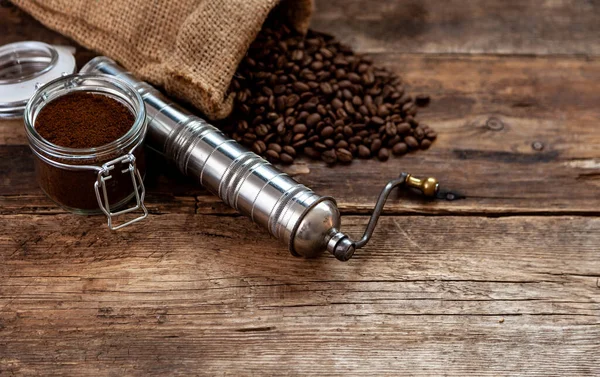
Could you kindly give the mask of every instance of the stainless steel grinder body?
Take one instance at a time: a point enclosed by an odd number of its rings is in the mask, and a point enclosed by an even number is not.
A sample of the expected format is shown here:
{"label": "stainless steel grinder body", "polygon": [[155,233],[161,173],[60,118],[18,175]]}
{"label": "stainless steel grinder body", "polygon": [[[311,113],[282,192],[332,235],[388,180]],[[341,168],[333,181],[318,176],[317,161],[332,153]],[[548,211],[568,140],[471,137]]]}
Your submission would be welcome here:
{"label": "stainless steel grinder body", "polygon": [[141,95],[146,105],[148,124],[147,144],[174,162],[183,174],[197,178],[200,184],[219,197],[226,203],[268,230],[274,236],[287,244],[293,255],[311,257],[325,250],[331,230],[339,228],[340,214],[333,198],[319,196],[305,186],[298,183],[265,160],[225,135],[220,130],[175,104],[150,85],[137,79],[107,57],[97,57],[82,68],[81,72],[93,72],[116,76],[136,88]]}
{"label": "stainless steel grinder body", "polygon": [[351,258],[355,250],[365,245],[371,236],[388,195],[393,188],[402,185],[416,188],[431,196],[437,192],[438,186],[434,179],[420,180],[404,173],[397,179],[390,181],[381,192],[372,217],[361,240],[355,242],[338,230],[340,226],[340,213],[333,198],[320,196],[279,170],[259,156],[245,148],[199,117],[195,116],[171,101],[150,85],[137,79],[109,58],[97,57],[89,62],[81,69],[81,73],[92,72],[116,76],[136,88],[145,102],[148,122],[147,144],[174,162],[183,174],[197,178],[200,184],[222,199],[226,203],[268,230],[274,236],[287,244],[291,253],[296,256],[313,257],[328,249],[337,259],[345,261]]}

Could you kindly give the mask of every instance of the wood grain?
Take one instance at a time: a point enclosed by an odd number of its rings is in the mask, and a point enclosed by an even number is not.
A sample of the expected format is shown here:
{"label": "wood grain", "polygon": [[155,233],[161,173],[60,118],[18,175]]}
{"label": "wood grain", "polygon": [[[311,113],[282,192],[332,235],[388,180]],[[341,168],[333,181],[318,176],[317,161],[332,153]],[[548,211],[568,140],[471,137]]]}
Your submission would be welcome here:
{"label": "wood grain", "polygon": [[394,51],[409,53],[496,54],[509,55],[517,54],[530,55],[562,55],[569,54],[600,55],[600,44],[597,37],[600,33],[600,4],[596,1],[566,0],[540,0],[518,1],[494,0],[404,0],[400,1],[378,0],[340,0],[334,1],[317,1],[312,25],[315,29],[329,32],[360,51],[374,53]]}
{"label": "wood grain", "polygon": [[[279,374],[283,369],[293,375],[386,375],[409,369],[416,375],[463,374],[491,375],[520,373],[574,375],[599,374],[597,338],[600,334],[600,274],[600,219],[585,217],[515,217],[492,219],[469,217],[384,217],[370,246],[346,264],[329,257],[309,261],[290,257],[287,252],[245,218],[171,214],[151,217],[140,230],[111,233],[96,225],[96,219],[63,215],[47,216],[13,215],[0,217],[6,230],[0,238],[0,351],[0,369],[8,374],[127,375],[249,374]],[[344,228],[358,234],[366,224],[365,217],[346,217]]]}

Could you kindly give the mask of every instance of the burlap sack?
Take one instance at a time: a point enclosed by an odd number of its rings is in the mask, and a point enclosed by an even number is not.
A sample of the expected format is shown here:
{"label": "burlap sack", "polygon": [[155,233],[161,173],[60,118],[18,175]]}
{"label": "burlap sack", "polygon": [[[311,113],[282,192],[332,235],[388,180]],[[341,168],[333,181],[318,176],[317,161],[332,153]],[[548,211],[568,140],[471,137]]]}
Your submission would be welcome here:
{"label": "burlap sack", "polygon": [[[212,119],[224,119],[231,111],[234,99],[226,93],[236,68],[259,31],[268,14],[280,1],[276,0],[177,0],[13,0],[13,2],[47,26],[70,37],[82,45],[114,59],[142,79],[164,88],[172,96],[191,103]],[[312,7],[312,0],[282,0],[277,15],[289,19],[292,26],[302,32],[307,29]]]}

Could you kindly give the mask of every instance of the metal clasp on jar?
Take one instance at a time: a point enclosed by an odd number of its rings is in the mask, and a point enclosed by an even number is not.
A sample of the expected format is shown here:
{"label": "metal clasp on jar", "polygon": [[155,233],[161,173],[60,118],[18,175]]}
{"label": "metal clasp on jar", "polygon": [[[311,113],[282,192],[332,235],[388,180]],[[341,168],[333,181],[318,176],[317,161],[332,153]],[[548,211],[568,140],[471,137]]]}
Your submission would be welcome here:
{"label": "metal clasp on jar", "polygon": [[[103,213],[107,216],[108,222],[108,227],[112,230],[116,230],[124,227],[144,219],[148,216],[148,211],[144,204],[145,189],[141,175],[136,166],[136,157],[131,153],[127,154],[103,164],[97,175],[97,179],[94,185],[94,187],[99,207]],[[111,173],[118,164],[127,164],[126,168],[121,170],[121,174],[130,174],[136,200],[136,205],[117,212],[111,213],[108,195],[106,187],[106,182],[114,176]],[[136,211],[141,209],[143,214],[122,224],[115,226],[113,224],[113,218],[118,216]]]}

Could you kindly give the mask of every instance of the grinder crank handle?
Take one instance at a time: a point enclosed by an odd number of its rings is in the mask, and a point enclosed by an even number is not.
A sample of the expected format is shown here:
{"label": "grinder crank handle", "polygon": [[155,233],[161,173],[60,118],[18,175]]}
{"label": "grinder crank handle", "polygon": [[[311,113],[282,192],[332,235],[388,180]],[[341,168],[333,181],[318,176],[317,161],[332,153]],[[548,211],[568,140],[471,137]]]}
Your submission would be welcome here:
{"label": "grinder crank handle", "polygon": [[427,197],[435,197],[439,190],[439,184],[435,178],[427,178],[423,180],[413,177],[411,174],[403,172],[398,179],[390,180],[382,190],[378,198],[372,214],[361,240],[353,241],[350,237],[334,229],[331,232],[331,237],[328,243],[327,248],[338,260],[345,261],[349,260],[357,249],[364,247],[369,241],[374,231],[385,204],[392,190],[397,187],[403,187],[417,189]]}

